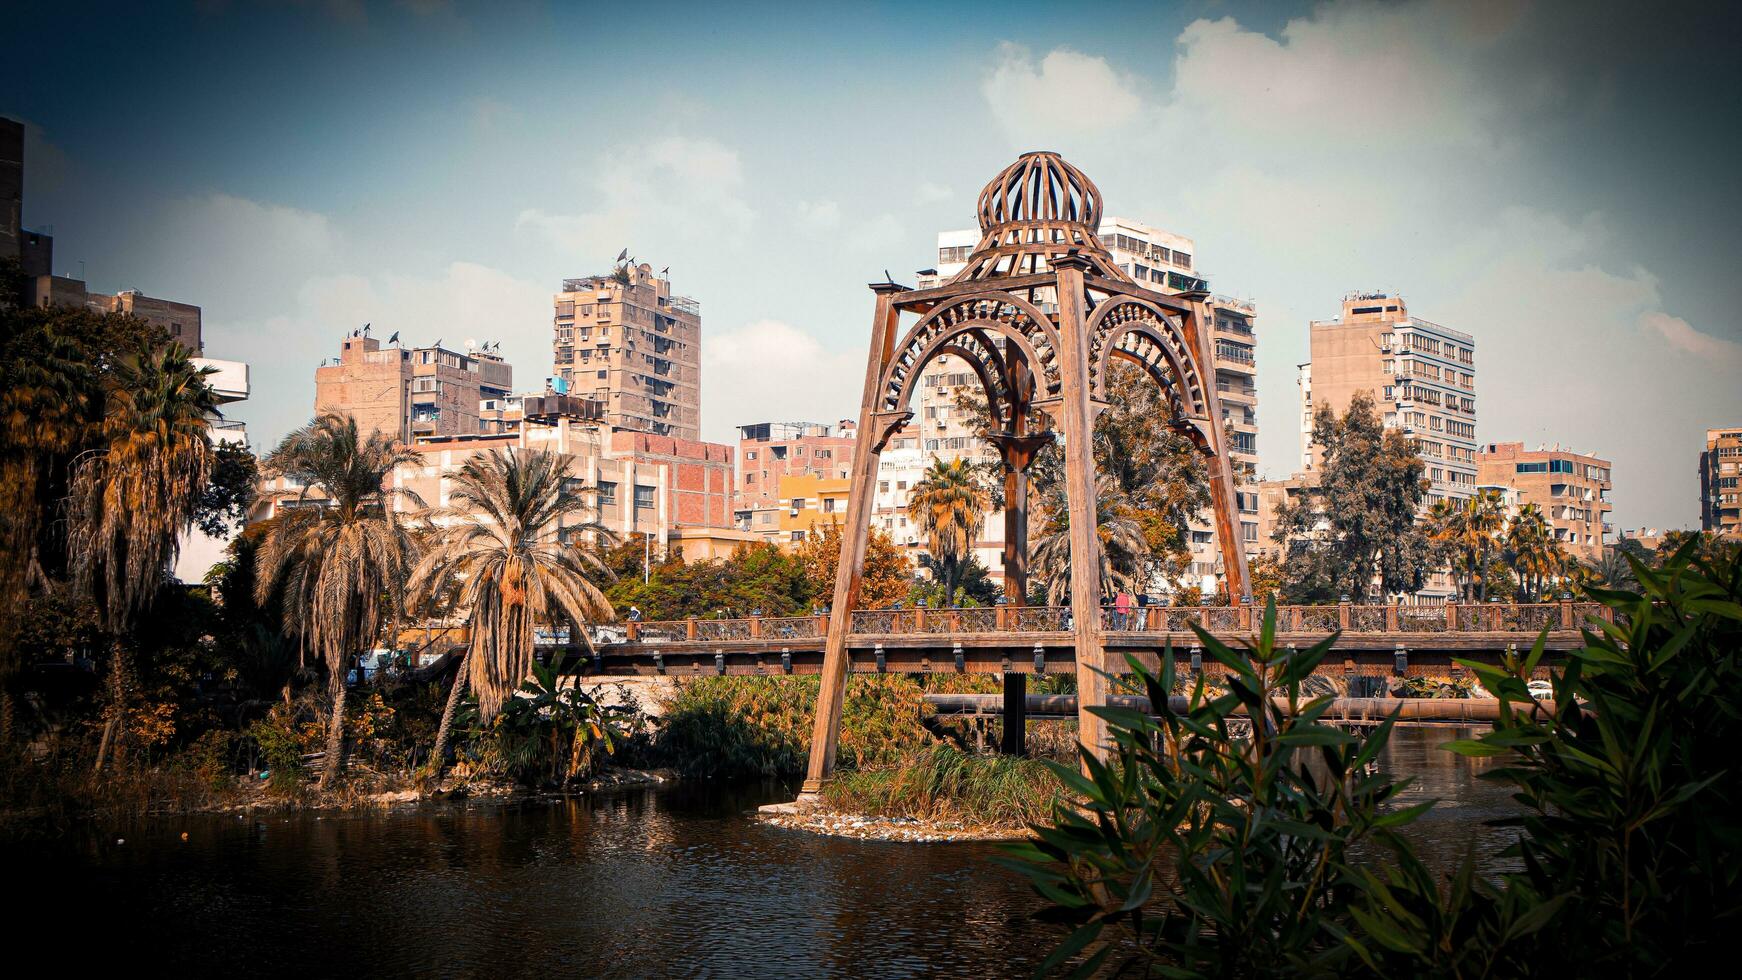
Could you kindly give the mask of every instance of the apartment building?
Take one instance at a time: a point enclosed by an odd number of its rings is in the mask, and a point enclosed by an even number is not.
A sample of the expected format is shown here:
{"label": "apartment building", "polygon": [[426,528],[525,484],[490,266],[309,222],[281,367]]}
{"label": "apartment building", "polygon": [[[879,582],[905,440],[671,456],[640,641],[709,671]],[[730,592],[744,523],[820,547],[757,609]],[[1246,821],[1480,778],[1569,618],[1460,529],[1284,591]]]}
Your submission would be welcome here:
{"label": "apartment building", "polygon": [[316,371],[315,414],[335,413],[355,418],[361,430],[386,432],[407,443],[417,437],[473,435],[504,431],[512,385],[512,368],[499,354],[472,343],[464,354],[438,345],[417,348],[383,347],[380,339],[355,333],[343,339],[339,356],[324,362]]}
{"label": "apartment building", "polygon": [[172,340],[197,353],[203,349],[200,306],[150,297],[135,289],[125,289],[111,295],[89,290],[85,281],[70,277],[44,274],[29,280],[29,302],[39,307],[56,306],[84,308],[99,313],[118,313],[138,317],[162,328]]}
{"label": "apartment building", "polygon": [[[1346,412],[1356,392],[1371,394],[1384,426],[1398,429],[1415,443],[1424,461],[1429,487],[1423,510],[1442,500],[1465,500],[1477,488],[1474,337],[1411,315],[1402,296],[1384,292],[1350,292],[1343,299],[1340,318],[1310,322],[1311,361],[1300,366],[1304,471],[1311,472],[1323,462],[1312,440],[1311,419],[1316,410],[1327,406],[1339,416]],[[1457,587],[1450,574],[1436,571],[1415,598],[1420,602],[1444,601],[1456,595]]]}
{"label": "apartment building", "polygon": [[[420,437],[409,446],[421,459],[395,468],[388,485],[413,491],[430,507],[450,506],[453,475],[470,459],[492,449],[521,452],[543,450],[571,457],[575,489],[594,488],[581,512],[563,520],[558,537],[578,533],[579,526],[595,521],[620,537],[648,534],[660,555],[688,530],[727,527],[732,512],[733,447],[611,428],[599,421],[577,419],[565,414],[530,413],[515,432],[498,435],[433,435]],[[300,488],[281,477],[263,482],[254,520],[269,517],[283,507],[323,505],[319,497],[300,502],[294,499]],[[396,496],[391,504],[399,513],[417,510],[416,503]]]}
{"label": "apartment building", "polygon": [[[1205,298],[1209,308],[1215,379],[1222,405],[1223,423],[1230,435],[1229,455],[1241,483],[1252,479],[1257,469],[1256,306],[1250,301],[1212,293]],[[1208,283],[1199,275],[1194,240],[1129,218],[1107,217],[1101,223],[1098,235],[1120,269],[1144,286],[1165,293],[1208,293]],[[945,378],[953,389],[915,407],[916,415],[924,424],[927,450],[946,459],[964,456],[987,458],[995,454],[968,430],[953,429],[948,423],[956,416],[957,389],[972,390],[978,382],[963,366],[941,359],[929,369]],[[1194,585],[1213,594],[1222,569],[1213,521],[1207,512],[1192,524],[1189,534],[1192,558],[1187,581],[1167,584]],[[919,273],[919,288],[942,282],[960,270],[980,238],[978,229],[960,229],[938,234],[938,266]],[[1256,496],[1241,493],[1242,535],[1249,544],[1258,539]],[[1002,514],[989,519],[986,552],[994,556],[994,572],[1002,554]],[[885,462],[879,473],[880,482],[899,482],[904,474]],[[892,509],[885,519],[898,523]],[[924,393],[937,391],[929,382]]]}
{"label": "apartment building", "polygon": [[796,473],[778,477],[775,493],[771,501],[739,510],[737,527],[755,534],[759,539],[790,548],[804,540],[816,530],[841,521],[846,512],[851,480],[850,475],[829,476],[812,473]]}
{"label": "apartment building", "polygon": [[740,426],[737,508],[741,511],[771,507],[782,498],[781,479],[788,476],[810,475],[826,478],[850,478],[856,440],[856,423],[845,419],[835,424],[800,422],[765,422]]}
{"label": "apartment building", "polygon": [[1590,564],[1601,560],[1606,535],[1613,530],[1606,517],[1613,507],[1609,501],[1612,465],[1608,460],[1555,447],[1528,450],[1519,442],[1486,444],[1477,454],[1477,486],[1499,488],[1515,492],[1518,506],[1537,505],[1550,525],[1556,538],[1571,556]]}
{"label": "apartment building", "polygon": [[1699,467],[1701,499],[1701,528],[1706,531],[1733,537],[1742,537],[1742,427],[1707,429],[1705,450],[1700,454]]}
{"label": "apartment building", "polygon": [[[1324,406],[1341,416],[1359,390],[1372,395],[1385,426],[1399,429],[1416,443],[1428,467],[1430,487],[1427,503],[1470,497],[1477,483],[1474,342],[1471,336],[1410,315],[1402,297],[1384,293],[1350,293],[1344,298],[1341,318],[1310,323],[1311,362],[1303,367],[1303,416]],[[1308,431],[1303,456],[1309,470],[1321,463]]]}
{"label": "apartment building", "polygon": [[564,380],[572,393],[602,402],[610,425],[693,441],[700,439],[700,309],[696,300],[672,294],[670,281],[663,272],[656,275],[646,263],[623,262],[608,274],[565,280],[554,298],[554,375]]}

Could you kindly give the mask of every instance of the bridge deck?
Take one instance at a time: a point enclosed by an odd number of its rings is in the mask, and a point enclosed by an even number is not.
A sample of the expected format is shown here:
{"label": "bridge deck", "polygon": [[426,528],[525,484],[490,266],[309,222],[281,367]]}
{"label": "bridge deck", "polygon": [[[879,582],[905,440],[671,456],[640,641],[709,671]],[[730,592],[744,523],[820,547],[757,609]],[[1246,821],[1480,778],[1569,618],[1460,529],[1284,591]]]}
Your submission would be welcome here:
{"label": "bridge deck", "polygon": [[[1279,608],[1279,645],[1306,648],[1338,629],[1343,630],[1325,668],[1360,674],[1402,673],[1439,676],[1453,669],[1453,657],[1496,661],[1509,647],[1528,649],[1546,628],[1546,649],[1558,653],[1583,645],[1579,627],[1602,613],[1600,606],[1567,602],[1526,605],[1503,604],[1421,607],[1355,606],[1300,606]],[[858,673],[1049,673],[1074,671],[1074,637],[1066,610],[1054,607],[997,607],[976,609],[855,611],[847,645],[851,671]],[[582,655],[571,669],[586,675],[623,676],[666,675],[672,676],[808,674],[820,672],[827,616],[628,623],[626,642],[599,645],[595,655]],[[1125,671],[1127,652],[1154,666],[1169,644],[1182,664],[1201,641],[1185,624],[1194,622],[1237,649],[1252,635],[1263,613],[1246,607],[1150,608],[1121,616],[1108,610],[1104,622],[1108,669]],[[1212,659],[1204,655],[1205,669],[1217,669]]]}

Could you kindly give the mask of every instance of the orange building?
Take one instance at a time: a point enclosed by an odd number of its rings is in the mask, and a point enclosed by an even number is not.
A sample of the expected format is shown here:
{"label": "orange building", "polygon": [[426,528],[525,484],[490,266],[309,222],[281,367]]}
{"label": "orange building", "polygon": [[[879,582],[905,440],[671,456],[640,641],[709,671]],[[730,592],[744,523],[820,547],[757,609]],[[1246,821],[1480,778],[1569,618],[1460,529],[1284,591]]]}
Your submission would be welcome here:
{"label": "orange building", "polygon": [[1526,450],[1521,442],[1487,444],[1476,454],[1479,486],[1503,487],[1516,491],[1518,505],[1534,504],[1539,507],[1553,530],[1554,536],[1573,556],[1590,564],[1602,559],[1605,534],[1613,530],[1606,518],[1612,507],[1607,496],[1612,486],[1610,461],[1557,447]]}

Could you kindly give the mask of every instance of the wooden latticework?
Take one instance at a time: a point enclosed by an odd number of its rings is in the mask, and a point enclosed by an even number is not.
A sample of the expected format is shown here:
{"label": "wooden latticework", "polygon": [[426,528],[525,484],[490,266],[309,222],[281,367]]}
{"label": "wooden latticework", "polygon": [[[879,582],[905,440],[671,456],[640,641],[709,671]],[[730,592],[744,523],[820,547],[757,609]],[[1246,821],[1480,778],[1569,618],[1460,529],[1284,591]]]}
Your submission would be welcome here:
{"label": "wooden latticework", "polygon": [[[872,284],[876,304],[842,550],[832,600],[834,610],[856,610],[879,456],[891,437],[911,421],[910,400],[927,365],[942,355],[958,358],[976,375],[986,395],[1005,478],[1005,593],[1011,606],[1022,607],[1027,593],[1027,468],[1056,428],[1062,435],[1072,568],[1099,568],[1092,429],[1113,357],[1137,364],[1162,388],[1171,416],[1157,421],[1187,434],[1212,463],[1212,501],[1230,595],[1250,596],[1232,473],[1223,442],[1203,293],[1164,294],[1137,283],[1116,266],[1097,234],[1104,202],[1094,182],[1053,152],[1025,153],[988,183],[978,199],[981,239],[961,271],[940,287],[916,291],[891,283]],[[825,644],[822,684],[805,794],[815,794],[833,766],[848,661],[845,643],[854,615],[832,616]],[[1098,575],[1073,575],[1070,608],[1080,702],[1084,709],[1105,703],[1104,638]],[[1085,710],[1079,718],[1082,741],[1096,751],[1105,750],[1105,722]],[[1022,712],[1022,676],[1006,674],[1006,711]],[[1006,725],[1006,751],[1020,751],[1022,726],[1017,720]]]}

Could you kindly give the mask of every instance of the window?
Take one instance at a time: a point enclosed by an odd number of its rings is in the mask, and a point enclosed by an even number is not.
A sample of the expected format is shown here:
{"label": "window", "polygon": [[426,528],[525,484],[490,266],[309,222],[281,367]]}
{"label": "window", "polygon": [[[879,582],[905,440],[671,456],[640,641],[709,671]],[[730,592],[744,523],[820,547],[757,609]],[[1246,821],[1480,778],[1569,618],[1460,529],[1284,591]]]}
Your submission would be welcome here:
{"label": "window", "polygon": [[793,497],[790,502],[790,506],[793,511],[802,511],[806,509],[806,498],[800,497]]}
{"label": "window", "polygon": [[757,459],[757,451],[753,450],[750,450],[745,453],[745,459],[748,461],[753,461]]}
{"label": "window", "polygon": [[599,493],[599,499],[602,504],[614,504],[616,500],[617,483],[613,481],[601,481],[598,483]]}
{"label": "window", "polygon": [[886,493],[889,491],[890,486],[888,481],[879,481],[879,492]]}
{"label": "window", "polygon": [[805,536],[805,532],[801,530],[790,531],[790,540],[794,542],[800,542],[804,540]]}
{"label": "window", "polygon": [[652,486],[636,485],[634,489],[634,501],[636,509],[652,509],[655,505],[655,494],[657,488]]}
{"label": "window", "polygon": [[1258,540],[1258,526],[1255,524],[1242,522],[1242,537],[1244,542],[1249,543],[1256,543]]}
{"label": "window", "polygon": [[837,498],[830,497],[822,499],[824,513],[831,514],[836,512]]}

